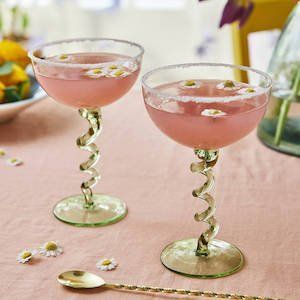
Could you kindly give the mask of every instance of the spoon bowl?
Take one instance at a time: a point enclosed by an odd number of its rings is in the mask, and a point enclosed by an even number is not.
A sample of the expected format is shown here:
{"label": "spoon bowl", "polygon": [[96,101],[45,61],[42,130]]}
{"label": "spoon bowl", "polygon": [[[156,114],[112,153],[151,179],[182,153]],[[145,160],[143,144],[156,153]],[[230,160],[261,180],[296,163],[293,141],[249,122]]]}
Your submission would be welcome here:
{"label": "spoon bowl", "polygon": [[70,270],[72,271],[67,271],[60,274],[57,278],[58,282],[63,285],[68,287],[75,288],[95,288],[100,287],[105,285],[105,281],[100,277],[92,273],[86,272],[87,271],[74,270]]}

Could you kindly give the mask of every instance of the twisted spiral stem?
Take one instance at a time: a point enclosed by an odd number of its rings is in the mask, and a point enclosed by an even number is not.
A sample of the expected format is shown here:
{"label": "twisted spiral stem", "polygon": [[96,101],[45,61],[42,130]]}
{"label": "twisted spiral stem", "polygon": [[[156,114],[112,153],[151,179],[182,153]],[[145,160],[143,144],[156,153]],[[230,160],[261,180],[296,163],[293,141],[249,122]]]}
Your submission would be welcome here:
{"label": "twisted spiral stem", "polygon": [[88,151],[91,153],[88,160],[80,164],[80,170],[91,175],[91,178],[85,181],[81,184],[81,188],[85,201],[85,207],[89,208],[94,205],[92,200],[93,196],[92,187],[97,183],[100,178],[98,171],[93,167],[99,159],[100,155],[99,150],[97,146],[94,142],[97,137],[100,133],[102,128],[102,117],[100,109],[92,109],[80,108],[79,111],[80,116],[88,121],[90,126],[87,132],[79,137],[77,140],[77,146],[81,149]]}
{"label": "twisted spiral stem", "polygon": [[253,296],[236,294],[226,293],[217,293],[209,291],[192,290],[186,289],[182,289],[166,288],[146,286],[135,285],[121,284],[108,283],[104,285],[107,288],[134,291],[144,292],[157,293],[176,294],[190,296],[196,296],[219,299],[225,299],[248,300],[282,300],[278,298],[263,297],[261,296]]}
{"label": "twisted spiral stem", "polygon": [[209,251],[208,244],[216,235],[219,229],[219,225],[217,221],[214,216],[215,211],[216,207],[214,198],[209,194],[214,185],[214,178],[212,168],[217,162],[218,158],[218,150],[207,150],[195,149],[194,151],[196,155],[202,161],[195,163],[191,163],[191,171],[196,173],[200,173],[206,176],[206,181],[200,188],[193,190],[193,196],[199,198],[203,200],[208,204],[208,208],[204,211],[194,215],[194,219],[198,222],[202,221],[207,223],[209,227],[206,231],[202,233],[198,240],[196,255],[201,256],[209,256]]}

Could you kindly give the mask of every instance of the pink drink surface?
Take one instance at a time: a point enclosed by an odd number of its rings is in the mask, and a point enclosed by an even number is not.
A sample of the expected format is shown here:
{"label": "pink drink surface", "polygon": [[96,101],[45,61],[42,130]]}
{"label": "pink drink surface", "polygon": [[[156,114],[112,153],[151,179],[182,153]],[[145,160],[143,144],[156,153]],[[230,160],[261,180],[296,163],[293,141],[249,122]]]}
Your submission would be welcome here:
{"label": "pink drink surface", "polygon": [[[183,102],[170,98],[166,101],[163,101],[144,89],[144,97],[147,110],[151,118],[158,128],[168,136],[179,143],[189,147],[207,150],[216,149],[226,146],[235,142],[243,137],[253,130],[264,115],[268,98],[268,94],[263,92],[258,95],[249,98],[227,102],[222,101],[214,102],[194,102],[196,101]],[[179,82],[175,82],[162,85],[155,88],[158,91],[169,95],[180,96],[219,97],[239,96],[238,90],[232,90],[218,89],[216,86],[222,82],[218,80],[199,80],[201,86],[192,89],[182,88]],[[203,115],[203,110],[221,110],[224,115],[212,116]],[[249,85],[239,83],[241,89],[249,88]]]}
{"label": "pink drink surface", "polygon": [[[127,56],[109,53],[77,53],[75,54],[67,54],[62,56],[46,58],[45,61],[63,62],[64,65],[47,64],[39,63],[34,65],[35,74],[40,84],[50,97],[58,101],[70,106],[78,108],[82,107],[89,108],[101,107],[109,104],[117,100],[125,94],[132,86],[135,82],[139,73],[140,69],[136,63],[132,63],[132,59]],[[98,67],[94,69],[90,67],[84,68],[84,65],[68,67],[73,64],[101,64],[104,63],[104,66],[100,68],[101,72],[106,70],[106,77],[102,74],[93,74],[92,71],[100,72]],[[117,72],[118,76],[114,76],[113,72]],[[113,66],[114,70],[109,68]]]}

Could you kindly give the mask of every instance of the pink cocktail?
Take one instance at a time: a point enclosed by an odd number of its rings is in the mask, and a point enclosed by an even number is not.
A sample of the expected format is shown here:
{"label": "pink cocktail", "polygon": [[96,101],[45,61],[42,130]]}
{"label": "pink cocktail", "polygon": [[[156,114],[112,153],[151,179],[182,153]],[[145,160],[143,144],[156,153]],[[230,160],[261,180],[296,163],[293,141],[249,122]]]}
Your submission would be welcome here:
{"label": "pink cocktail", "polygon": [[[232,244],[215,239],[219,226],[214,216],[216,207],[214,198],[209,193],[213,186],[214,180],[212,169],[218,159],[218,149],[231,144],[241,139],[253,130],[262,118],[265,112],[271,86],[271,79],[267,74],[250,68],[223,64],[198,63],[168,66],[156,69],[143,76],[143,94],[146,108],[151,119],[161,131],[176,142],[194,149],[196,155],[201,161],[191,164],[191,171],[206,176],[206,182],[200,187],[193,190],[193,196],[204,200],[208,206],[207,210],[194,214],[195,220],[207,223],[209,228],[201,234],[199,238],[185,239],[171,243],[164,249],[161,255],[161,261],[168,269],[184,275],[206,278],[211,278],[227,276],[239,270],[243,265],[243,256],[240,250]],[[250,75],[256,84],[249,84],[235,81],[231,79],[235,69],[240,69],[244,75]]]}
{"label": "pink cocktail", "polygon": [[[165,84],[156,87],[156,90],[161,93],[167,93],[171,97],[166,101],[161,101],[159,96],[153,95],[148,96],[145,90],[146,106],[147,110],[152,120],[162,132],[179,143],[189,147],[203,149],[207,150],[216,149],[232,144],[246,135],[253,130],[261,119],[265,112],[268,96],[264,93],[257,94],[251,86],[246,84],[232,82],[240,87],[239,89],[229,90],[218,88],[222,85],[222,81],[218,80],[190,80],[190,82],[196,82],[200,86],[193,88],[184,86],[184,81]],[[207,97],[206,102],[194,100],[182,102],[172,99],[172,95],[175,97]],[[253,92],[247,94],[247,100],[239,99],[232,101],[226,102],[226,97],[240,97],[239,91],[247,91],[247,88]],[[216,96],[221,100],[224,96],[224,101],[213,101]],[[211,114],[215,111],[221,113]]]}
{"label": "pink cocktail", "polygon": [[29,53],[37,79],[48,95],[59,102],[78,109],[81,116],[89,122],[90,127],[88,131],[77,139],[77,145],[82,149],[90,152],[90,159],[80,165],[80,170],[90,174],[90,178],[81,184],[82,195],[68,196],[54,206],[54,215],[61,221],[77,226],[101,226],[116,222],[125,217],[127,210],[125,203],[118,198],[106,195],[93,193],[92,188],[101,176],[94,167],[99,158],[99,151],[94,141],[101,131],[102,127],[102,121],[101,108],[116,101],[129,91],[137,79],[140,69],[143,53],[143,48],[137,44],[127,41],[111,39],[74,39],[45,44],[35,49]]}
{"label": "pink cocktail", "polygon": [[[64,66],[51,64],[45,66],[41,65],[37,67],[35,73],[38,80],[41,85],[52,98],[67,105],[79,108],[85,108],[102,107],[111,103],[117,100],[129,91],[129,90],[135,82],[140,71],[140,67],[138,63],[131,62],[131,57],[112,53],[94,53],[85,53],[65,54],[52,57],[45,59],[49,62],[64,62]],[[97,66],[88,67],[93,64]]]}

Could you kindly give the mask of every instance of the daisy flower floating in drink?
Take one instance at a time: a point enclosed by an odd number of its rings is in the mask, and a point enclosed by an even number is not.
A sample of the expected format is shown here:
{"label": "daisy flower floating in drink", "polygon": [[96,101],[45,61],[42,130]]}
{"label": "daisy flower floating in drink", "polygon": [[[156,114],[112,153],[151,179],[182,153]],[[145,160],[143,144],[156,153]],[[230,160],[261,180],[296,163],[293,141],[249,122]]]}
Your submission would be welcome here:
{"label": "daisy flower floating in drink", "polygon": [[[149,72],[143,78],[143,93],[145,105],[151,119],[162,132],[178,143],[194,149],[195,154],[201,161],[191,164],[191,171],[206,176],[206,181],[204,185],[193,190],[193,196],[205,201],[209,207],[204,211],[195,213],[194,220],[206,222],[209,228],[197,238],[180,240],[170,244],[164,249],[161,255],[161,261],[168,269],[184,275],[207,278],[220,277],[232,274],[241,268],[243,264],[243,256],[240,250],[230,243],[215,239],[219,225],[214,215],[215,211],[215,200],[209,193],[214,183],[212,168],[217,163],[219,149],[240,140],[254,129],[262,118],[265,112],[271,86],[271,79],[267,74],[250,68],[223,64],[196,63],[162,67]],[[257,84],[249,84],[232,80],[232,76],[235,69],[239,69],[256,79]]]}

